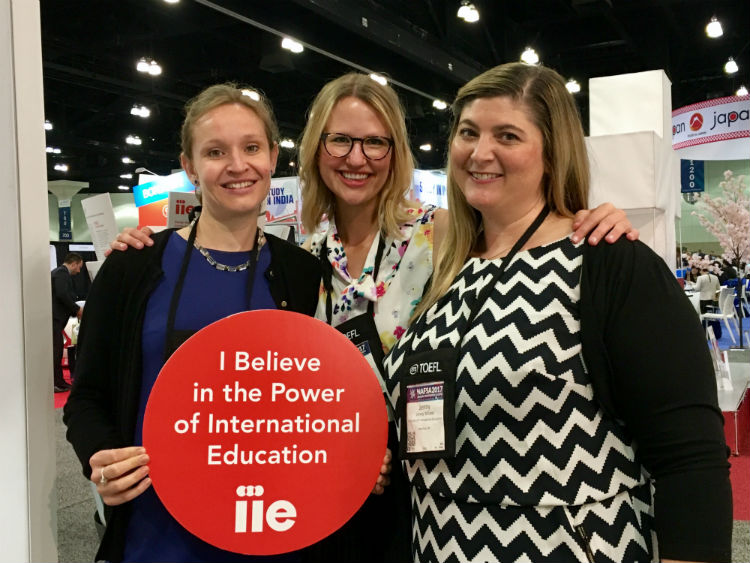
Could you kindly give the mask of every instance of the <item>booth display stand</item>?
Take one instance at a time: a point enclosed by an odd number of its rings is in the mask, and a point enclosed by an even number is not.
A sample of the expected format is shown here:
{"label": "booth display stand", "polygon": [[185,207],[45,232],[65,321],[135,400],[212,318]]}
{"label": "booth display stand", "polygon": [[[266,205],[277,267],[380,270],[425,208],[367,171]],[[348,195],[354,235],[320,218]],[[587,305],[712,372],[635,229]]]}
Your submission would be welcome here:
{"label": "booth display stand", "polygon": [[662,70],[591,79],[589,83],[590,101],[590,136],[586,139],[591,165],[592,184],[589,204],[591,208],[607,201],[624,210],[633,225],[640,230],[642,241],[647,244],[671,266],[674,262],[675,232],[675,217],[679,210],[677,199],[679,195],[678,162],[671,145],[671,84]]}

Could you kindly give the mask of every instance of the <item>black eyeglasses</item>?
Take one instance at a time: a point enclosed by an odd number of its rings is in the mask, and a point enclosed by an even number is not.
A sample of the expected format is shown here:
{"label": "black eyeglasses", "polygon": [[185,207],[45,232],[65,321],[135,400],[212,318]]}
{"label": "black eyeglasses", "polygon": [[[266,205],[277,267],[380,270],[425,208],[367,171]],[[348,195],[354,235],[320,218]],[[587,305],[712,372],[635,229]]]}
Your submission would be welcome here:
{"label": "black eyeglasses", "polygon": [[362,151],[365,157],[370,160],[380,160],[386,157],[390,151],[393,144],[393,139],[387,137],[377,136],[370,136],[362,138],[352,137],[348,135],[339,133],[323,133],[320,138],[326,151],[330,156],[340,158],[348,156],[352,150],[355,142],[360,142]]}

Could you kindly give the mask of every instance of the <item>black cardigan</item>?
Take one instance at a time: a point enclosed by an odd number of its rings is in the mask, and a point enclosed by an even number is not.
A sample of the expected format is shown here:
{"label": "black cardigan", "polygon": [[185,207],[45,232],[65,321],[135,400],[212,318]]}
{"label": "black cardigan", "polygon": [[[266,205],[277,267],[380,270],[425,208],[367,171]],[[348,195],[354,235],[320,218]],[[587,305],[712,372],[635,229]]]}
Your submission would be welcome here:
{"label": "black cardigan", "polygon": [[[84,311],[78,343],[78,354],[74,387],[64,409],[64,421],[67,426],[67,438],[73,446],[82,466],[84,475],[90,479],[89,458],[98,451],[132,445],[136,422],[141,382],[141,332],[148,298],[163,275],[160,262],[172,229],[153,235],[154,245],[140,250],[129,249],[125,252],[115,252],[105,261],[92,286]],[[316,309],[321,278],[319,261],[309,253],[272,235],[266,234],[272,262],[265,273],[273,299],[279,309],[293,311],[313,316]],[[96,560],[121,561],[131,505],[126,503],[116,507],[107,507],[107,527]]]}
{"label": "black cardigan", "polygon": [[644,244],[622,239],[613,245],[586,246],[581,278],[581,338],[585,362],[592,379],[595,395],[606,412],[624,422],[626,430],[634,439],[639,459],[655,481],[655,517],[660,557],[665,558],[707,561],[731,561],[732,499],[722,414],[718,407],[716,380],[705,337],[696,312],[664,262]]}

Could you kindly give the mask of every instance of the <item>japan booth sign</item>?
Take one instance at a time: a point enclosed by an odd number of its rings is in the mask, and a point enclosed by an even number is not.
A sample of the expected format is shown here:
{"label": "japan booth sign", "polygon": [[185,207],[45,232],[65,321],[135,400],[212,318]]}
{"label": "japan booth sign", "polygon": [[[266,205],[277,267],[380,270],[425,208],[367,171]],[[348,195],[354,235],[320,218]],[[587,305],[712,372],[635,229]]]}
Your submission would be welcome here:
{"label": "japan booth sign", "polygon": [[321,540],[343,525],[367,499],[378,477],[387,443],[387,411],[380,385],[364,357],[344,335],[319,320],[292,312],[264,310],[239,313],[216,322],[193,335],[166,362],[151,392],[144,419],[143,443],[150,456],[150,474],[156,493],[172,516],[192,534],[222,549],[250,555],[269,555],[297,550]]}

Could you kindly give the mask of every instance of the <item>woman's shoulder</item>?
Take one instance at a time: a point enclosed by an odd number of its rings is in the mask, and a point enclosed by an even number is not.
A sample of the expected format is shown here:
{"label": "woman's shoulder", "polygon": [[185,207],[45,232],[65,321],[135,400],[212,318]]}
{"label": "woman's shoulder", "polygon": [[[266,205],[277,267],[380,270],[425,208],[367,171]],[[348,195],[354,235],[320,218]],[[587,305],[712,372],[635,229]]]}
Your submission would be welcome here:
{"label": "woman's shoulder", "polygon": [[279,261],[296,260],[296,266],[302,265],[319,270],[319,260],[309,251],[303,248],[269,233],[266,233],[265,236],[267,241],[273,258],[277,258]]}
{"label": "woman's shoulder", "polygon": [[146,264],[155,259],[155,257],[160,258],[164,251],[175,229],[166,229],[150,235],[154,243],[152,246],[145,246],[141,249],[136,249],[129,246],[124,252],[118,251],[112,252],[106,259],[101,269],[115,270],[122,269],[129,270],[139,264]]}

